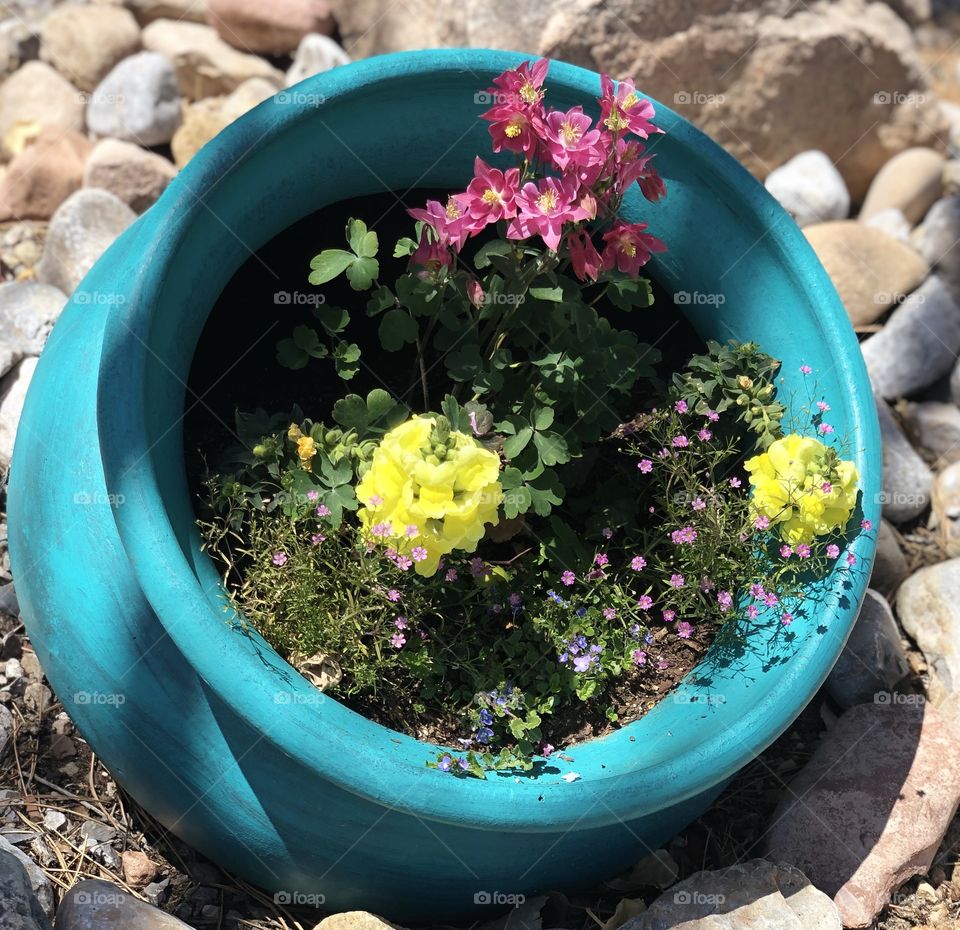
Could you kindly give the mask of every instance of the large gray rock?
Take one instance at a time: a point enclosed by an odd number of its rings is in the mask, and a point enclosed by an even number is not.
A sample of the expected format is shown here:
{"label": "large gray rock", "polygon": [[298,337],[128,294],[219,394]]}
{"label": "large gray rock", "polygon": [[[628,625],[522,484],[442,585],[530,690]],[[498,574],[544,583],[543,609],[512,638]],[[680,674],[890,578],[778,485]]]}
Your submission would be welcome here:
{"label": "large gray rock", "polygon": [[149,147],[169,143],[181,120],[180,95],[173,66],[163,55],[150,52],[142,52],[123,60],[106,76],[93,93],[86,114],[87,124],[91,132],[103,137],[111,137]]}
{"label": "large gray rock", "polygon": [[853,630],[837,662],[827,680],[828,693],[844,708],[870,702],[890,693],[894,687],[910,670],[890,605],[882,595],[872,590],[868,590]]}
{"label": "large gray rock", "polygon": [[765,181],[765,187],[795,219],[800,227],[815,223],[848,218],[850,206],[850,197],[843,178],[831,160],[822,151],[812,150],[798,154],[768,175]]}
{"label": "large gray rock", "polygon": [[960,557],[922,568],[901,584],[896,600],[897,613],[904,630],[916,641],[932,671],[948,691],[960,693]]}
{"label": "large gray rock", "polygon": [[[136,217],[132,210],[114,195],[106,191],[92,188],[76,191],[58,208],[51,220],[43,256],[38,267],[38,280],[54,285],[70,296],[98,258]],[[105,302],[118,295],[87,295],[88,302]]]}
{"label": "large gray rock", "polygon": [[952,195],[940,199],[930,208],[922,224],[914,231],[912,239],[914,246],[928,263],[956,293],[960,294],[960,195]]}
{"label": "large gray rock", "polygon": [[935,401],[907,404],[905,419],[907,428],[916,445],[937,459],[934,469],[960,460],[960,409],[953,403],[946,403]]}
{"label": "large gray rock", "polygon": [[876,556],[870,580],[870,586],[888,598],[909,574],[909,570],[902,546],[902,537],[892,524],[885,519],[880,522],[878,533]]}
{"label": "large gray rock", "polygon": [[931,384],[954,367],[960,347],[960,308],[940,278],[934,275],[909,296],[892,314],[882,330],[862,343],[861,348],[874,389],[886,399],[907,395]]}
{"label": "large gray rock", "polygon": [[145,210],[156,201],[177,173],[177,169],[169,160],[158,154],[147,151],[132,143],[113,139],[103,139],[95,147],[86,163],[83,181],[84,186],[104,189],[112,193],[138,213]]}
{"label": "large gray rock", "polygon": [[77,883],[68,891],[61,902],[57,915],[56,930],[192,930],[189,926],[177,918],[141,901],[135,896],[110,882],[97,879],[87,879]]}
{"label": "large gray rock", "polygon": [[0,286],[0,377],[7,374],[17,362],[28,355],[40,355],[48,335],[66,302],[66,296],[54,286],[34,281],[8,282]]}
{"label": "large gray rock", "polygon": [[309,34],[302,39],[298,46],[292,63],[286,74],[286,85],[291,86],[311,76],[350,62],[350,56],[338,43],[326,35],[316,34]]}
{"label": "large gray rock", "polygon": [[931,470],[913,448],[900,428],[883,398],[876,398],[876,403],[881,434],[883,465],[883,515],[893,523],[902,523],[914,518],[924,511],[929,501],[933,480]]}
{"label": "large gray rock", "polygon": [[51,930],[51,924],[32,891],[28,875],[23,865],[16,856],[4,850],[0,850],[0,912],[3,930]]}
{"label": "large gray rock", "polygon": [[885,703],[861,704],[845,712],[827,734],[813,756],[783,794],[764,841],[766,857],[799,867],[815,886],[835,898],[845,928],[869,927],[894,890],[912,876],[926,873],[960,802],[960,768],[954,763],[960,754],[960,741],[935,709],[919,695],[899,695]]}
{"label": "large gray rock", "polygon": [[21,865],[26,874],[28,885],[42,913],[46,916],[52,918],[54,911],[54,902],[53,887],[49,879],[40,867],[28,856],[4,837],[0,835],[0,855],[6,855],[14,857]]}
{"label": "large gray rock", "polygon": [[621,930],[842,930],[836,906],[797,869],[761,859],[754,859],[719,870],[698,872],[669,889],[652,903],[648,910],[623,924]]}
{"label": "large gray rock", "polygon": [[6,469],[11,462],[15,438],[27,391],[37,364],[36,357],[26,357],[15,366],[0,382],[0,469]]}

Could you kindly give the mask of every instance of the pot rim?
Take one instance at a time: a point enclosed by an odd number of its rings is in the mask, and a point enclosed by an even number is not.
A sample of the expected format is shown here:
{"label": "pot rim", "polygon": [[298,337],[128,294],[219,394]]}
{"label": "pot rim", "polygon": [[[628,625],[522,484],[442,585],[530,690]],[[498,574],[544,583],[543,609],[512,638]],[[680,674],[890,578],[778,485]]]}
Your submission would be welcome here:
{"label": "pot rim", "polygon": [[[141,406],[114,402],[116,396],[146,398],[151,313],[191,222],[204,209],[203,198],[250,154],[234,155],[253,123],[261,144],[275,139],[316,115],[312,105],[285,104],[280,111],[268,100],[238,121],[204,147],[143,219],[126,247],[150,258],[132,288],[131,313],[122,325],[106,325],[98,402],[103,460],[108,484],[128,501],[117,517],[118,530],[137,580],[171,639],[207,686],[277,751],[295,757],[346,790],[424,819],[466,823],[481,829],[554,831],[595,827],[652,813],[705,791],[734,774],[781,734],[814,695],[841,651],[867,584],[864,577],[851,605],[842,607],[839,575],[831,576],[832,618],[841,636],[806,637],[780,674],[779,687],[758,702],[739,701],[734,725],[722,730],[702,725],[703,704],[689,703],[684,719],[704,732],[703,741],[645,765],[643,748],[674,737],[661,704],[646,716],[605,737],[570,747],[571,763],[550,759],[559,771],[535,777],[492,776],[486,781],[456,778],[424,766],[438,749],[369,721],[328,697],[310,705],[293,697],[282,718],[277,713],[277,675],[289,677],[291,668],[257,636],[240,636],[215,614],[214,601],[223,606],[224,594],[210,559],[198,549],[196,534],[172,523]],[[697,151],[721,185],[729,185],[755,215],[766,218],[769,241],[790,264],[785,273],[817,295],[816,323],[824,343],[832,346],[840,381],[853,396],[871,397],[865,370],[847,315],[826,273],[795,224],[774,222],[785,215],[774,199],[727,153],[675,113],[654,100],[660,120],[676,143]],[[290,90],[322,92],[325,101],[359,106],[363,98],[409,78],[475,75],[493,75],[532,56],[514,52],[452,49],[398,53],[363,60],[308,79]],[[858,405],[842,427],[856,443],[855,456],[861,475],[864,514],[878,523],[879,441],[875,409]],[[595,96],[600,86],[596,73],[553,60],[550,81],[578,94]],[[862,535],[851,544],[868,578],[875,540]],[[293,696],[317,693],[294,672]],[[560,777],[566,770],[583,776],[570,784]]]}

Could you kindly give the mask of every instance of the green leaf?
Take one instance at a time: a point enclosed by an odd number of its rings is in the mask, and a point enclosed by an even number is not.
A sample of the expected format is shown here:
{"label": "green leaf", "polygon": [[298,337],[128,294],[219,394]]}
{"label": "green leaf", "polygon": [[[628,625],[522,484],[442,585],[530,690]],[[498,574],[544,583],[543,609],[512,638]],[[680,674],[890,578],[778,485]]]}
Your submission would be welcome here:
{"label": "green leaf", "polygon": [[341,333],[346,327],[350,320],[350,315],[346,309],[332,305],[323,304],[315,307],[313,311],[314,315],[319,321],[324,330],[331,335]]}
{"label": "green leaf", "polygon": [[561,287],[531,287],[528,291],[529,295],[535,299],[552,302],[561,302],[563,299],[563,291]]}
{"label": "green leaf", "polygon": [[491,263],[491,256],[496,255],[505,256],[511,253],[513,248],[511,243],[502,239],[495,239],[480,247],[475,254],[474,264],[477,269],[489,267]]}
{"label": "green leaf", "polygon": [[380,388],[376,388],[369,392],[366,399],[367,414],[370,422],[374,424],[384,420],[400,406],[388,392]]}
{"label": "green leaf", "polygon": [[467,381],[473,379],[483,369],[483,361],[479,346],[475,343],[467,343],[456,350],[449,352],[444,359],[449,374],[452,379],[458,381]]}
{"label": "green leaf", "polygon": [[308,278],[309,283],[318,285],[325,283],[335,278],[346,270],[355,260],[355,256],[348,251],[337,249],[325,250],[314,257],[310,263],[311,273]]}
{"label": "green leaf", "polygon": [[395,305],[396,299],[390,288],[384,285],[381,285],[373,291],[367,303],[366,310],[368,316],[374,316]]}
{"label": "green leaf", "polygon": [[306,353],[316,358],[324,358],[328,353],[328,349],[320,342],[318,334],[313,328],[302,325],[295,328],[292,335],[295,343],[298,347]]}
{"label": "green leaf", "polygon": [[351,250],[358,256],[361,254],[360,249],[361,244],[364,237],[367,233],[367,226],[363,220],[355,218],[350,218],[347,223],[346,230],[346,237]]}
{"label": "green leaf", "polygon": [[511,436],[504,441],[503,450],[505,457],[509,460],[513,460],[524,450],[534,436],[534,432],[532,428],[528,426],[518,431],[515,435]]}
{"label": "green leaf", "polygon": [[415,251],[418,244],[414,239],[407,237],[403,237],[396,242],[393,254],[393,258],[400,258],[412,255]]}
{"label": "green leaf", "polygon": [[552,407],[546,406],[537,409],[534,415],[533,422],[535,429],[540,431],[549,429],[553,423],[555,418],[555,413]]}
{"label": "green leaf", "polygon": [[357,374],[360,368],[359,361],[361,353],[359,346],[354,343],[340,342],[334,352],[334,361],[338,375],[345,380],[349,380]]}
{"label": "green leaf", "polygon": [[379,274],[379,262],[373,257],[360,257],[353,260],[346,270],[348,279],[353,289],[359,291],[369,289]]}
{"label": "green leaf", "polygon": [[387,311],[382,317],[379,328],[379,339],[385,350],[392,352],[397,351],[407,344],[416,342],[418,331],[417,323],[406,310],[395,308]]}
{"label": "green leaf", "polygon": [[297,370],[306,366],[310,358],[309,354],[304,351],[296,344],[292,338],[286,338],[277,342],[276,349],[276,357],[277,361],[281,366],[293,370]]}
{"label": "green leaf", "polygon": [[333,419],[342,426],[348,429],[355,429],[359,432],[366,427],[368,421],[367,410],[367,404],[362,397],[356,394],[350,394],[335,402],[332,411]]}
{"label": "green leaf", "polygon": [[555,432],[536,432],[533,437],[541,462],[548,467],[559,464],[563,464],[571,460],[567,444],[563,436]]}
{"label": "green leaf", "polygon": [[635,279],[617,276],[611,279],[605,296],[618,308],[625,311],[629,311],[637,307],[647,307],[653,304],[653,294],[649,280],[643,278]]}

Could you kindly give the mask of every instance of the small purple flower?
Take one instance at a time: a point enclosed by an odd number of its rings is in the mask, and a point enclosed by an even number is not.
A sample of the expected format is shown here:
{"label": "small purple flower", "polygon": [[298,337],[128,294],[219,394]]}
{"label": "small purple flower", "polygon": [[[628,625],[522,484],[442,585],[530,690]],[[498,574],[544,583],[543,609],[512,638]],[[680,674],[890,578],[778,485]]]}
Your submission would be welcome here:
{"label": "small purple flower", "polygon": [[395,627],[399,630],[403,630],[407,629],[409,625],[406,616],[397,616],[394,622]]}
{"label": "small purple flower", "polygon": [[764,604],[768,607],[772,607],[776,606],[779,602],[777,595],[772,592],[767,592],[763,599]]}
{"label": "small purple flower", "polygon": [[679,573],[673,573],[668,581],[669,585],[677,589],[683,587],[685,583],[685,580],[683,575]]}
{"label": "small purple flower", "polygon": [[412,560],[406,556],[400,556],[398,555],[394,563],[403,571],[409,570],[413,564]]}
{"label": "small purple flower", "polygon": [[645,651],[640,649],[635,649],[632,653],[631,657],[634,664],[638,666],[646,665],[647,655]]}
{"label": "small purple flower", "polygon": [[555,751],[555,747],[548,742],[544,742],[540,744],[539,750],[540,754],[545,758],[549,758],[551,754]]}
{"label": "small purple flower", "polygon": [[388,590],[386,597],[392,602],[396,602],[400,600],[401,596],[399,591],[392,588]]}
{"label": "small purple flower", "polygon": [[637,466],[641,473],[646,474],[650,473],[653,469],[653,462],[648,459],[642,459]]}
{"label": "small purple flower", "polygon": [[617,614],[615,609],[607,607],[609,608],[604,608],[602,612],[605,619],[610,620],[614,620]]}
{"label": "small purple flower", "polygon": [[522,602],[521,596],[517,593],[511,593],[508,598],[508,602],[513,610],[515,612],[520,609]]}
{"label": "small purple flower", "polygon": [[606,527],[602,529],[602,534],[605,539],[611,539],[614,534],[613,528]]}
{"label": "small purple flower", "polygon": [[458,577],[458,573],[456,569],[451,567],[446,571],[445,576],[445,581],[451,583],[457,581]]}
{"label": "small purple flower", "polygon": [[691,544],[696,540],[698,535],[696,530],[691,526],[686,526],[671,533],[671,539],[673,543],[677,545],[686,544]]}
{"label": "small purple flower", "polygon": [[575,573],[570,570],[566,570],[562,573],[561,578],[562,584],[566,586],[571,586],[575,583],[576,577]]}
{"label": "small purple flower", "polygon": [[325,517],[330,515],[332,510],[324,504],[319,504],[316,509],[315,512],[318,517]]}
{"label": "small purple flower", "polygon": [[417,546],[411,551],[411,555],[414,562],[421,562],[427,559],[428,553],[426,549],[421,546]]}
{"label": "small purple flower", "polygon": [[685,400],[680,399],[674,403],[674,408],[677,413],[682,414],[688,412],[688,406]]}
{"label": "small purple flower", "polygon": [[708,421],[713,422],[717,422],[720,417],[716,411],[709,409],[706,413],[706,417]]}
{"label": "small purple flower", "polygon": [[789,626],[793,622],[794,616],[789,612],[784,612],[781,617],[781,624],[784,626]]}
{"label": "small purple flower", "polygon": [[835,544],[829,544],[826,548],[826,554],[828,558],[833,559],[837,558],[840,553],[839,547]]}
{"label": "small purple flower", "polygon": [[288,560],[288,555],[283,551],[276,551],[273,555],[272,559],[272,563],[277,566],[283,566]]}
{"label": "small purple flower", "polygon": [[821,491],[826,495],[831,494],[833,489],[832,484],[828,481],[824,481],[821,485]]}
{"label": "small purple flower", "polygon": [[419,534],[419,530],[417,526],[410,524],[405,529],[405,535],[409,538],[415,537]]}
{"label": "small purple flower", "polygon": [[717,596],[717,600],[722,612],[728,612],[732,607],[733,601],[732,594],[728,591],[723,590],[718,592]]}
{"label": "small purple flower", "polygon": [[852,552],[848,552],[845,558],[846,564],[850,567],[854,566],[857,562],[857,557]]}
{"label": "small purple flower", "polygon": [[486,564],[482,558],[475,556],[469,562],[470,571],[474,578],[482,577],[486,572],[487,568]]}
{"label": "small purple flower", "polygon": [[690,638],[695,628],[688,622],[682,620],[677,626],[677,635],[681,638],[686,639]]}
{"label": "small purple flower", "polygon": [[780,548],[779,552],[782,558],[787,559],[791,557],[793,553],[793,549],[787,544],[783,544]]}
{"label": "small purple flower", "polygon": [[747,614],[751,619],[755,619],[758,615],[759,612],[757,607],[752,604],[747,607]]}
{"label": "small purple flower", "polygon": [[709,442],[712,438],[712,432],[705,428],[701,428],[697,434],[698,439],[703,442]]}
{"label": "small purple flower", "polygon": [[594,560],[595,564],[602,567],[608,565],[609,561],[607,554],[603,553],[597,553]]}
{"label": "small purple flower", "polygon": [[482,708],[479,714],[479,718],[482,725],[487,726],[492,726],[494,719],[493,715],[490,710],[486,708]]}
{"label": "small purple flower", "polygon": [[375,494],[370,496],[369,502],[371,507],[375,509],[382,505],[384,501],[383,497],[377,494]]}
{"label": "small purple flower", "polygon": [[769,527],[770,523],[769,518],[764,515],[758,516],[754,522],[754,525],[757,530],[765,530]]}
{"label": "small purple flower", "polygon": [[649,611],[653,604],[652,598],[648,595],[643,595],[638,598],[637,605],[641,610]]}
{"label": "small purple flower", "polygon": [[443,772],[449,772],[452,764],[452,757],[448,754],[443,754],[437,764],[437,768]]}
{"label": "small purple flower", "polygon": [[689,439],[683,434],[673,437],[672,442],[673,447],[678,448],[685,448],[689,446]]}
{"label": "small purple flower", "polygon": [[493,729],[484,726],[478,729],[476,735],[477,742],[483,744],[488,744],[494,735]]}
{"label": "small purple flower", "polygon": [[312,534],[310,538],[311,542],[311,545],[315,546],[318,545],[326,540],[326,536],[322,534]]}
{"label": "small purple flower", "polygon": [[307,500],[312,502],[319,498],[319,493],[316,489],[312,489],[306,492],[306,496]]}
{"label": "small purple flower", "polygon": [[693,510],[698,512],[703,511],[706,507],[706,503],[699,496],[692,501],[691,506]]}
{"label": "small purple flower", "polygon": [[806,544],[799,544],[796,548],[796,553],[799,558],[804,559],[809,558],[811,553],[810,546]]}
{"label": "small purple flower", "polygon": [[643,570],[647,564],[646,560],[643,556],[637,555],[632,558],[630,565],[631,569],[638,572]]}
{"label": "small purple flower", "polygon": [[381,538],[385,538],[391,535],[392,529],[390,522],[380,522],[371,526],[371,533],[374,537]]}
{"label": "small purple flower", "polygon": [[665,623],[669,623],[673,622],[676,616],[676,612],[671,609],[667,609],[662,612],[662,618]]}
{"label": "small purple flower", "polygon": [[735,476],[729,479],[729,485],[733,488],[741,488],[741,479]]}
{"label": "small purple flower", "polygon": [[390,639],[391,644],[394,648],[399,649],[403,647],[406,642],[406,638],[403,634],[398,632],[392,635]]}
{"label": "small purple flower", "polygon": [[755,599],[763,599],[766,593],[762,584],[758,583],[753,583],[750,588],[751,597]]}
{"label": "small purple flower", "polygon": [[860,524],[861,528],[865,531],[870,531],[873,527],[872,521],[868,519],[863,519]]}

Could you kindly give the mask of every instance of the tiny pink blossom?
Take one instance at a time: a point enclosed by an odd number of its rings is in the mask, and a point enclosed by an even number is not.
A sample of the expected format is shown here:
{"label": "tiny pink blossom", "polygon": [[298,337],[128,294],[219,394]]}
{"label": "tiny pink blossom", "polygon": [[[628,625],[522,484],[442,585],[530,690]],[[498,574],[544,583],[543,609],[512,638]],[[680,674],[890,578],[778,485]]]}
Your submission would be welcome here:
{"label": "tiny pink blossom", "polygon": [[776,606],[779,602],[778,596],[771,592],[767,592],[763,600],[764,604],[768,607],[772,607]]}
{"label": "tiny pink blossom", "polygon": [[417,526],[413,525],[408,525],[405,530],[405,535],[409,538],[413,538],[419,534],[419,530]]}
{"label": "tiny pink blossom", "polygon": [[566,586],[570,586],[574,584],[576,577],[574,571],[567,570],[562,573],[561,578],[562,583]]}
{"label": "tiny pink blossom", "polygon": [[374,537],[383,538],[390,536],[392,531],[391,523],[385,522],[381,522],[371,526],[371,532]]}
{"label": "tiny pink blossom", "polygon": [[781,617],[781,624],[784,626],[788,626],[794,621],[794,616],[789,612],[784,612]]}
{"label": "tiny pink blossom", "polygon": [[759,612],[757,607],[752,604],[747,607],[747,614],[751,619],[755,619],[758,615]]}
{"label": "tiny pink blossom", "polygon": [[282,551],[278,551],[273,554],[272,563],[277,566],[283,566],[288,560],[288,555]]}
{"label": "tiny pink blossom", "polygon": [[660,671],[669,667],[669,662],[661,657],[657,662],[657,667]]}
{"label": "tiny pink blossom", "polygon": [[662,612],[662,618],[665,623],[669,623],[673,622],[676,616],[676,612],[671,609],[667,609]]}
{"label": "tiny pink blossom", "polygon": [[694,511],[700,511],[705,510],[706,504],[701,498],[697,497],[692,501],[691,506]]}
{"label": "tiny pink blossom", "polygon": [[840,553],[840,548],[835,544],[829,544],[826,548],[826,553],[827,557],[833,559],[838,557]]}
{"label": "tiny pink blossom", "polygon": [[684,586],[685,582],[684,576],[679,573],[673,573],[670,578],[668,583],[675,588],[680,588]]}
{"label": "tiny pink blossom", "polygon": [[402,571],[408,571],[412,566],[413,562],[408,556],[397,556],[395,563]]}
{"label": "tiny pink blossom", "polygon": [[408,629],[408,619],[404,616],[397,616],[394,622],[395,627],[400,630]]}
{"label": "tiny pink blossom", "polygon": [[324,504],[319,504],[316,509],[315,512],[318,517],[323,517],[331,515],[331,510]]}
{"label": "tiny pink blossom", "polygon": [[674,408],[677,413],[682,414],[688,412],[688,406],[685,400],[680,399],[675,402]]}
{"label": "tiny pink blossom", "polygon": [[753,583],[750,588],[750,593],[753,598],[758,599],[763,599],[766,593],[762,584],[758,583]]}
{"label": "tiny pink blossom", "polygon": [[705,428],[701,428],[697,434],[698,439],[704,442],[710,441],[712,438],[712,432]]}
{"label": "tiny pink blossom", "polygon": [[806,544],[799,544],[796,548],[796,553],[800,559],[805,559],[810,557],[811,551],[810,546]]}
{"label": "tiny pink blossom", "polygon": [[400,600],[401,596],[399,591],[395,589],[389,589],[387,593],[387,598],[392,602],[396,602]]}
{"label": "tiny pink blossom", "polygon": [[707,421],[713,422],[717,422],[720,417],[716,411],[709,409],[706,413]]}
{"label": "tiny pink blossom", "polygon": [[828,435],[834,433],[834,427],[827,423],[821,423],[819,426],[819,432],[823,435]]}
{"label": "tiny pink blossom", "polygon": [[606,527],[602,530],[602,534],[605,539],[611,539],[614,534],[613,528]]}
{"label": "tiny pink blossom", "polygon": [[802,374],[806,375],[812,373],[812,369],[809,365],[803,364],[805,365],[801,365],[799,369]]}
{"label": "tiny pink blossom", "polygon": [[602,611],[604,618],[608,620],[614,620],[616,617],[616,610],[608,607]]}
{"label": "tiny pink blossom", "polygon": [[315,546],[318,545],[326,540],[326,536],[322,534],[311,534],[311,544]]}
{"label": "tiny pink blossom", "polygon": [[723,612],[729,611],[732,607],[733,601],[732,594],[728,591],[724,590],[717,593],[717,600],[720,607]]}
{"label": "tiny pink blossom", "polygon": [[823,493],[828,495],[832,493],[833,488],[831,483],[828,481],[824,481],[821,485],[821,490]]}
{"label": "tiny pink blossom", "polygon": [[370,496],[369,502],[371,507],[376,508],[383,504],[384,500],[381,495],[375,494]]}
{"label": "tiny pink blossom", "polygon": [[653,464],[651,460],[647,459],[644,459],[639,462],[637,466],[641,473],[646,474],[650,473],[653,468]]}
{"label": "tiny pink blossom", "polygon": [[427,559],[428,555],[427,549],[421,546],[413,547],[411,554],[414,562],[421,562]]}
{"label": "tiny pink blossom", "polygon": [[769,519],[766,515],[762,515],[757,517],[754,523],[755,528],[759,530],[765,530],[769,527],[770,523]]}
{"label": "tiny pink blossom", "polygon": [[306,496],[307,500],[312,502],[319,498],[319,493],[316,489],[312,489],[306,492]]}
{"label": "tiny pink blossom", "polygon": [[857,558],[854,553],[851,552],[846,555],[845,561],[846,560],[847,565],[851,567],[856,564]]}
{"label": "tiny pink blossom", "polygon": [[787,559],[791,557],[793,553],[792,549],[789,545],[785,544],[780,547],[780,554],[782,558]]}
{"label": "tiny pink blossom", "polygon": [[831,409],[829,404],[824,401],[818,401],[816,405],[820,412],[827,412]]}
{"label": "tiny pink blossom", "polygon": [[597,553],[594,560],[595,564],[599,566],[606,566],[609,562],[608,556],[604,553]]}
{"label": "tiny pink blossom", "polygon": [[445,580],[452,583],[458,580],[458,571],[454,568],[449,568],[445,574]]}
{"label": "tiny pink blossom", "polygon": [[403,634],[398,632],[392,635],[390,639],[391,644],[394,648],[399,649],[403,647],[406,642],[406,638]]}
{"label": "tiny pink blossom", "polygon": [[692,635],[694,628],[688,621],[681,621],[677,626],[677,634],[680,638],[687,639]]}
{"label": "tiny pink blossom", "polygon": [[873,526],[872,521],[868,519],[865,519],[861,521],[860,525],[863,530],[868,531],[872,530]]}
{"label": "tiny pink blossom", "polygon": [[637,649],[632,652],[632,660],[635,665],[640,666],[645,665],[647,660],[647,655],[645,651],[640,649]]}
{"label": "tiny pink blossom", "polygon": [[685,448],[689,446],[689,439],[683,434],[673,437],[672,441],[672,445],[677,448]]}
{"label": "tiny pink blossom", "polygon": [[652,598],[648,595],[643,595],[638,598],[637,605],[641,610],[647,611],[651,608],[653,603]]}
{"label": "tiny pink blossom", "polygon": [[634,571],[641,571],[645,568],[647,563],[645,558],[639,555],[632,558],[630,565]]}
{"label": "tiny pink blossom", "polygon": [[742,483],[739,477],[735,476],[729,479],[729,485],[733,488],[740,488]]}

